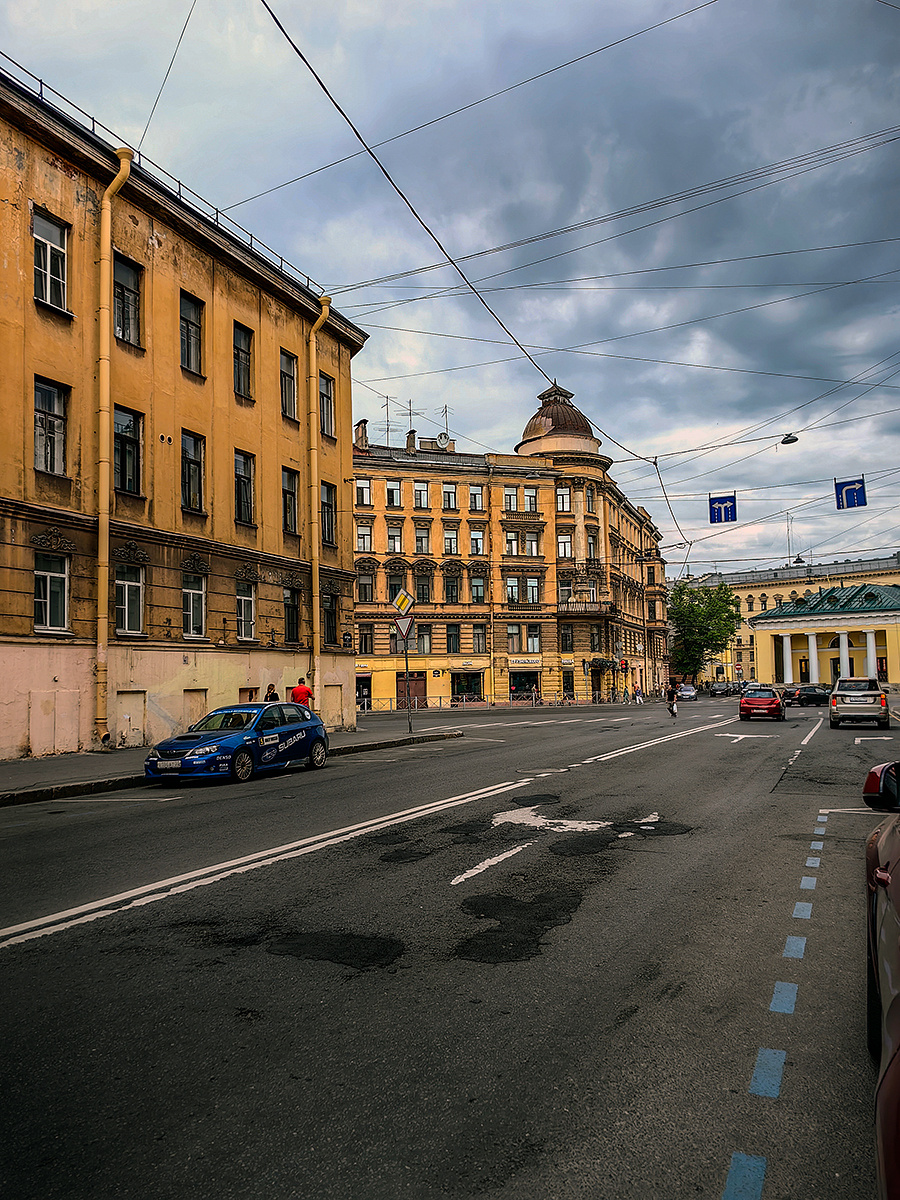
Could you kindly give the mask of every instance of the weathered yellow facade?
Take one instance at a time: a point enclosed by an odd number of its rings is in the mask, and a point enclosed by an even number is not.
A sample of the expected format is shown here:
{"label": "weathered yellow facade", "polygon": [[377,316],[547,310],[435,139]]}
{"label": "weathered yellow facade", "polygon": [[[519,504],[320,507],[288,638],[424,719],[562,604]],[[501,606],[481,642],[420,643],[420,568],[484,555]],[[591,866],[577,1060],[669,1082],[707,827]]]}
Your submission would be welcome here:
{"label": "weathered yellow facade", "polygon": [[[659,534],[646,510],[630,504],[608,473],[612,460],[599,453],[599,442],[565,390],[554,386],[544,393],[515,455],[459,454],[448,437],[418,440],[412,431],[404,449],[369,444],[364,421],[357,425],[354,454],[356,567],[357,698],[361,708],[405,708],[407,684],[415,707],[502,703],[581,703],[608,700],[613,692],[640,687],[646,695],[668,681],[664,569],[658,550]],[[396,636],[394,597],[402,587],[415,598],[407,680],[403,641]]]}
{"label": "weathered yellow facade", "polygon": [[0,74],[0,406],[5,453],[0,458],[0,667],[6,679],[0,757],[78,749],[109,738],[113,745],[148,743],[184,726],[212,706],[262,694],[270,682],[282,693],[304,674],[313,686],[317,708],[331,728],[355,724],[352,639],[351,418],[350,360],[366,339],[286,263],[253,247],[135,162],[117,194],[107,196],[110,215],[109,295],[104,296],[101,208],[119,164],[111,146],[19,85]]}

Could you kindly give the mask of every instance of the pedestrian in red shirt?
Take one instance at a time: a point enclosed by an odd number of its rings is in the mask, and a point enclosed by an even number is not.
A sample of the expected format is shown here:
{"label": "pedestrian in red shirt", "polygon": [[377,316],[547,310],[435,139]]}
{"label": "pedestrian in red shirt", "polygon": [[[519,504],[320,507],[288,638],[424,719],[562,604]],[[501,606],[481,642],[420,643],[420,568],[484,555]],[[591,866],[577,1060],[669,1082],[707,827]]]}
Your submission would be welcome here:
{"label": "pedestrian in red shirt", "polygon": [[292,689],[291,698],[294,703],[298,703],[306,707],[310,706],[313,696],[313,692],[305,683],[305,678],[301,677],[298,681],[298,685]]}

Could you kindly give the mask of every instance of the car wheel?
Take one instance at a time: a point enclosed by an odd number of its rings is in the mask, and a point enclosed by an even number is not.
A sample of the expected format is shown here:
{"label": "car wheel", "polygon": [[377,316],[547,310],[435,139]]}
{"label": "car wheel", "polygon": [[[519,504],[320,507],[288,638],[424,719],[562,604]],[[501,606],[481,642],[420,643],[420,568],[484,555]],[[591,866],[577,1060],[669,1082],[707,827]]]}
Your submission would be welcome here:
{"label": "car wheel", "polygon": [[740,714],[739,720],[743,721],[749,721],[750,717],[746,714]]}
{"label": "car wheel", "polygon": [[878,990],[877,981],[870,954],[867,949],[866,1025],[867,1047],[870,1055],[876,1063],[880,1058],[882,1046],[882,1019],[881,1002]]}
{"label": "car wheel", "polygon": [[891,728],[890,718],[888,719],[878,722],[878,728],[886,730]]}
{"label": "car wheel", "polygon": [[323,739],[317,739],[313,744],[311,748],[308,760],[308,766],[312,769],[319,769],[325,766],[327,758],[327,749]]}
{"label": "car wheel", "polygon": [[234,755],[232,760],[231,769],[233,779],[238,782],[244,783],[250,780],[254,772],[254,764],[252,756],[249,751],[240,748]]}
{"label": "car wheel", "polygon": [[839,728],[840,724],[840,720],[837,720],[833,718],[829,719],[830,728],[835,729]]}

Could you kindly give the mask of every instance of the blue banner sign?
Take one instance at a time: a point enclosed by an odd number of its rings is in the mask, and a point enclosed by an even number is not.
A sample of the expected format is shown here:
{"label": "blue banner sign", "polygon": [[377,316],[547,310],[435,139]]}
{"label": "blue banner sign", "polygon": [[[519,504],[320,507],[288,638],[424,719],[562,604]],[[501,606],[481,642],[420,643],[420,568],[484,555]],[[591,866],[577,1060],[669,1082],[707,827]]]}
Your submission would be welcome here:
{"label": "blue banner sign", "polygon": [[864,477],[848,481],[835,481],[836,506],[838,510],[849,508],[862,507],[867,505]]}
{"label": "blue banner sign", "polygon": [[737,513],[736,494],[720,496],[709,496],[709,520],[711,524],[737,521]]}

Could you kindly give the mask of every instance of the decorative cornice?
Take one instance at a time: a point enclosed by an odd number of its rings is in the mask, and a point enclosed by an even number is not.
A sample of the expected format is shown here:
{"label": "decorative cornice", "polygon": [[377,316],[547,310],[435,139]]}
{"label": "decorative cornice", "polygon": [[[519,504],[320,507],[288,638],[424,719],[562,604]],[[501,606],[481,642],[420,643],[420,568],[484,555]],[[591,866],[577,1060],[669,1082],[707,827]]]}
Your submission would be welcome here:
{"label": "decorative cornice", "polygon": [[210,570],[209,563],[198,554],[194,553],[182,560],[181,567],[183,571],[191,572],[199,574],[208,575]]}
{"label": "decorative cornice", "polygon": [[441,564],[441,571],[446,576],[458,577],[462,575],[463,571],[462,564],[457,561],[446,561]]}
{"label": "decorative cornice", "polygon": [[375,572],[380,568],[377,559],[373,558],[364,557],[357,560],[354,565],[357,572],[361,571],[366,573]]}
{"label": "decorative cornice", "polygon": [[76,544],[62,535],[58,527],[53,526],[38,534],[32,535],[30,540],[32,544],[42,549],[47,549],[59,552],[72,553],[76,550]]}
{"label": "decorative cornice", "polygon": [[259,571],[256,564],[246,564],[235,570],[235,578],[243,582],[258,583],[260,579]]}
{"label": "decorative cornice", "polygon": [[434,561],[428,560],[416,560],[413,565],[413,575],[430,575],[434,573],[436,569],[436,565]]}

